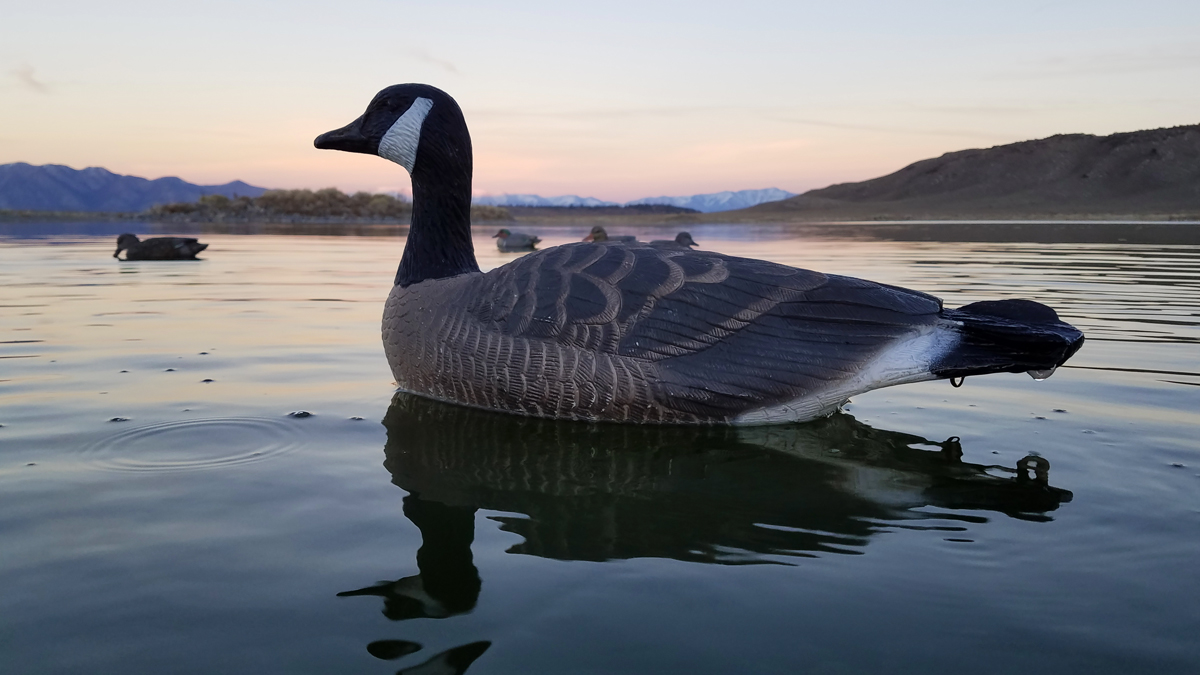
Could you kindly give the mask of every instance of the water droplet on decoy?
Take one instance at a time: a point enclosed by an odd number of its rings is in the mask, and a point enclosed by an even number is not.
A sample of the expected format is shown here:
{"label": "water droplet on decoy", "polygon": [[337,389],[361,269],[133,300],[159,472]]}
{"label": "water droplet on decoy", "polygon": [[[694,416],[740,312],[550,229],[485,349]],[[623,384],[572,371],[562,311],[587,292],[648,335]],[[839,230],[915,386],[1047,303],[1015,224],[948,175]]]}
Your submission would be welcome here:
{"label": "water droplet on decoy", "polygon": [[1047,369],[1033,370],[1026,371],[1035,381],[1042,381],[1048,378],[1054,374],[1056,367],[1052,367]]}
{"label": "water droplet on decoy", "polygon": [[298,418],[307,418],[313,416],[313,414],[309,412],[305,411],[294,411],[288,414],[289,417]]}
{"label": "water droplet on decoy", "polygon": [[129,418],[119,417],[114,417],[109,420],[109,422],[122,422],[129,421]]}

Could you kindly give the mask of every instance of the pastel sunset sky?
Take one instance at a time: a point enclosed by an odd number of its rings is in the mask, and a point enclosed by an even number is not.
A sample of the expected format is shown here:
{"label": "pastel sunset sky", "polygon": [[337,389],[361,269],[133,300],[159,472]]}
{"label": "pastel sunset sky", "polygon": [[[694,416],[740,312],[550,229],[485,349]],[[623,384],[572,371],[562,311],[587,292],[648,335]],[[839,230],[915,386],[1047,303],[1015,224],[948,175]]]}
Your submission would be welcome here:
{"label": "pastel sunset sky", "polygon": [[0,28],[0,161],[95,166],[150,178],[172,175],[204,185],[240,179],[263,187],[409,191],[404,170],[382,159],[313,149],[314,136],[355,119],[378,89],[400,82],[427,82],[457,98],[473,133],[476,193],[578,194],[613,200],[768,187],[800,192],[838,182],[864,180],[944,152],[1076,132],[1102,134],[1200,122],[1200,1],[952,1],[736,2],[396,2],[348,0],[336,3],[255,0],[172,3],[117,0],[89,2],[3,0]]}

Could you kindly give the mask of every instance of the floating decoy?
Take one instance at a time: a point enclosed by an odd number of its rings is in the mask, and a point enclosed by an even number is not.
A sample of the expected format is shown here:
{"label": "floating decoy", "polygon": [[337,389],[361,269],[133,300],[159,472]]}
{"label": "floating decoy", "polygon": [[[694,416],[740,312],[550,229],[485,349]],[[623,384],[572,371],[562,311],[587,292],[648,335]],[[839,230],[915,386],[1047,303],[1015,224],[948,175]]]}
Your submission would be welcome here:
{"label": "floating decoy", "polygon": [[482,274],[473,251],[470,226],[472,160],[470,136],[460,108],[450,96],[433,86],[406,83],[381,90],[358,120],[316,138],[315,147],[378,155],[406,167],[413,181],[413,212],[409,234],[384,312],[382,329],[385,353],[399,389],[441,401],[537,417],[610,422],[766,424],[810,420],[836,412],[852,395],[896,384],[1006,372],[1025,372],[1044,379],[1081,347],[1085,336],[1042,303],[1017,299],[978,302],[949,310],[934,296],[885,284],[704,251],[635,243],[581,242],[543,249]]}
{"label": "floating decoy", "polygon": [[540,238],[534,235],[516,232],[511,232],[507,229],[501,229],[492,237],[496,239],[497,248],[502,252],[521,251],[530,251],[535,250],[536,244],[540,243]]}
{"label": "floating decoy", "polygon": [[201,244],[195,238],[163,237],[152,238],[142,241],[133,233],[120,234],[117,240],[117,248],[112,257],[119,259],[119,255],[122,251],[126,251],[126,260],[194,260],[196,255],[207,248],[209,244]]}
{"label": "floating decoy", "polygon": [[651,245],[660,246],[677,246],[685,248],[689,248],[698,245],[688,232],[684,231],[677,234],[673,240],[655,240],[650,242]]}
{"label": "floating decoy", "polygon": [[603,226],[595,226],[583,240],[586,242],[603,242],[626,243],[632,243],[637,241],[636,236],[622,235],[609,235]]}

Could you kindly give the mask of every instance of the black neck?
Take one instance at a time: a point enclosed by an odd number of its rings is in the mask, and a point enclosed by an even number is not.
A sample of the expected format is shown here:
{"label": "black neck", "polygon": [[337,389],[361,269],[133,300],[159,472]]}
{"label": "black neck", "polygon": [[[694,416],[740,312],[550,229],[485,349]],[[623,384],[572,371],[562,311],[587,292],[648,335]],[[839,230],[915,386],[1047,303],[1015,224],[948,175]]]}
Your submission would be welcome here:
{"label": "black neck", "polygon": [[458,176],[436,171],[432,177],[418,169],[412,177],[413,193],[413,209],[410,230],[395,280],[396,284],[403,287],[426,280],[446,278],[480,271],[474,253],[470,225],[471,179],[469,164],[466,172],[456,171]]}

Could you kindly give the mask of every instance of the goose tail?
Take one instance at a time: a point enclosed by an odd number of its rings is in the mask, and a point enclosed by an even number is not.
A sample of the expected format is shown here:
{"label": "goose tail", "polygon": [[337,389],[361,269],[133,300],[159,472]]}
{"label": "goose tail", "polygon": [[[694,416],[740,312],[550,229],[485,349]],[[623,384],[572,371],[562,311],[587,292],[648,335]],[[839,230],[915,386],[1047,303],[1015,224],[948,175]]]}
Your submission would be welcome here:
{"label": "goose tail", "polygon": [[1083,332],[1060,320],[1054,310],[1037,302],[1015,299],[972,303],[953,310],[943,310],[943,316],[953,322],[960,338],[955,347],[942,356],[931,370],[938,378],[956,378],[1002,372],[1027,372],[1036,379],[1048,377],[1080,348],[1084,341]]}

